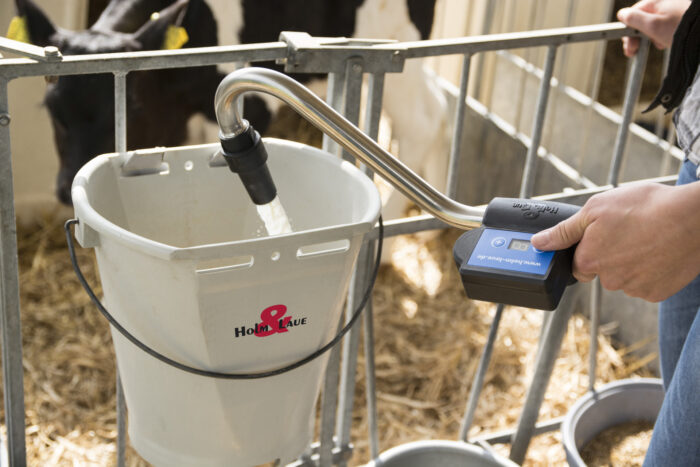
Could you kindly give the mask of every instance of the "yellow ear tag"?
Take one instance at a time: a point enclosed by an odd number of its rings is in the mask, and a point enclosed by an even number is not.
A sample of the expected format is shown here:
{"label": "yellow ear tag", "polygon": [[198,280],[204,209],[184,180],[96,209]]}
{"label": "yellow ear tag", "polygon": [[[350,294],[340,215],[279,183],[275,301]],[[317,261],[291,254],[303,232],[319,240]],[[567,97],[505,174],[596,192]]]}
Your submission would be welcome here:
{"label": "yellow ear tag", "polygon": [[19,17],[15,16],[11,21],[9,25],[8,30],[6,37],[13,40],[26,43],[31,43],[28,29],[27,24],[26,17]]}
{"label": "yellow ear tag", "polygon": [[170,25],[166,31],[162,48],[166,50],[180,49],[182,46],[188,42],[189,38],[185,28]]}

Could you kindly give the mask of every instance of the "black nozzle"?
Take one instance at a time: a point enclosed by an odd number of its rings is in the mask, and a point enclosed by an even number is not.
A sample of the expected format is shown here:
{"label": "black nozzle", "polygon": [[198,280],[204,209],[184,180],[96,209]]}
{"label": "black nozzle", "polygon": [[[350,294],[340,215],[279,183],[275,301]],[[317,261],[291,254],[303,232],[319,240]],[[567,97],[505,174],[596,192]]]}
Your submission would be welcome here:
{"label": "black nozzle", "polygon": [[243,132],[233,137],[220,139],[224,158],[228,164],[231,171],[238,174],[252,201],[258,205],[268,204],[277,196],[277,191],[266,163],[268,156],[264,145],[258,132],[249,125]]}

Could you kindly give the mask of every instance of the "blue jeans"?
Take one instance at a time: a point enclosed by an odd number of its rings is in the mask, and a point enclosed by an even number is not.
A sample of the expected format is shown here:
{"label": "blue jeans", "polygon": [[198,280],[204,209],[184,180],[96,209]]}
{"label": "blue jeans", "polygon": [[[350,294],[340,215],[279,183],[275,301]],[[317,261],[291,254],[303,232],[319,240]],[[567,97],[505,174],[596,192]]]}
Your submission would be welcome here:
{"label": "blue jeans", "polygon": [[[659,309],[659,341],[661,372],[666,392],[663,404],[655,425],[651,442],[644,463],[644,467],[671,466],[700,466],[700,312],[700,275],[678,293],[661,303]],[[697,166],[687,160],[679,173],[678,185],[699,181],[696,175]]]}

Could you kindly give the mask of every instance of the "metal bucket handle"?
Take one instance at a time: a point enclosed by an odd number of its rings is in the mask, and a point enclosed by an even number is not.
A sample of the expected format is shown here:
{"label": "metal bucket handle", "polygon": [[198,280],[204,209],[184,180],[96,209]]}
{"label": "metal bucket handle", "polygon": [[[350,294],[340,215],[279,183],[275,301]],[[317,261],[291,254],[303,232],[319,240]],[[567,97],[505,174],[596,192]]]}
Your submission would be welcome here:
{"label": "metal bucket handle", "polygon": [[98,298],[86,280],[78,264],[71,232],[71,226],[80,224],[78,219],[69,219],[64,225],[70,258],[72,265],[80,283],[94,304],[111,325],[132,343],[143,351],[162,362],[178,369],[193,374],[213,378],[229,380],[247,380],[258,379],[280,375],[300,367],[312,361],[336,345],[356,322],[370,297],[377,277],[381,261],[382,247],[384,232],[381,214],[378,219],[378,236],[375,266],[366,290],[358,306],[347,323],[332,340],[309,355],[295,362],[281,368],[257,373],[225,373],[194,368],[174,360],[160,353],[142,342],[121,325],[107,310]]}

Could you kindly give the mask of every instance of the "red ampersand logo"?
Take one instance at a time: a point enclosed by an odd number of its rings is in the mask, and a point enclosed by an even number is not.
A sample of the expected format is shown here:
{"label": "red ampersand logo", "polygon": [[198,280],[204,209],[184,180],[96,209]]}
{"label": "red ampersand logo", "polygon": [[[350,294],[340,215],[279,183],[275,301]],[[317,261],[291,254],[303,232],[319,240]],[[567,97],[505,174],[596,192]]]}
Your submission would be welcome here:
{"label": "red ampersand logo", "polygon": [[287,307],[283,305],[273,305],[262,311],[260,316],[262,322],[256,326],[257,330],[254,334],[259,337],[263,337],[278,333],[288,332],[287,325],[293,319],[290,317],[282,318],[286,313]]}

